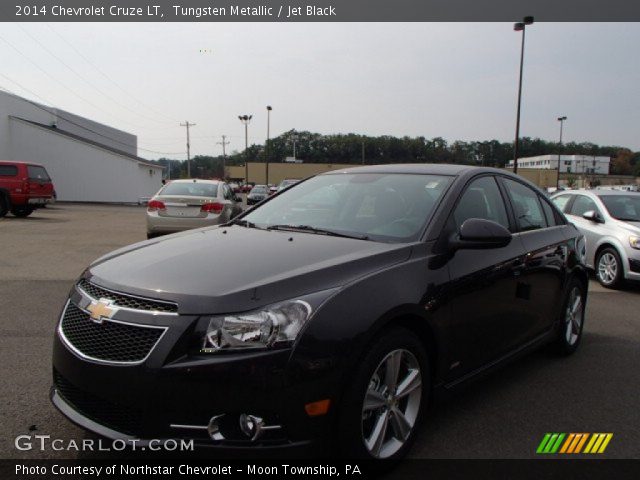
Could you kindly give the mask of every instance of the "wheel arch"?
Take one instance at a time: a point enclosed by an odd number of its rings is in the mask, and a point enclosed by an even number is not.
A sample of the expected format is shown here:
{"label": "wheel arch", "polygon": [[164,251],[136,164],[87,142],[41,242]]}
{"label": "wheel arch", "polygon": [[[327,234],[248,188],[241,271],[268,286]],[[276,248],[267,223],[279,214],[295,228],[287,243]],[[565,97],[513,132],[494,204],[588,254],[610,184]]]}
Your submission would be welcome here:
{"label": "wheel arch", "polygon": [[599,256],[602,251],[607,248],[611,248],[615,250],[619,257],[621,261],[621,265],[623,273],[623,276],[626,276],[627,271],[627,267],[628,261],[626,253],[623,248],[618,245],[616,241],[612,241],[612,240],[608,238],[602,240],[602,242],[598,245],[594,254],[594,259],[593,268],[597,273],[597,261]]}

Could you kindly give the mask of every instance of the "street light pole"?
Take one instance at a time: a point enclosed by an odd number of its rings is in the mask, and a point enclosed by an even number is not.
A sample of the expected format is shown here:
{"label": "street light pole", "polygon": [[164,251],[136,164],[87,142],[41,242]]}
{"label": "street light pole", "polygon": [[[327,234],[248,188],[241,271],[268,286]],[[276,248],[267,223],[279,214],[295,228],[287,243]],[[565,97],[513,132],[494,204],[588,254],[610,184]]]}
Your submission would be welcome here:
{"label": "street light pole", "polygon": [[267,111],[267,138],[265,146],[265,157],[266,163],[265,174],[265,183],[269,186],[269,152],[270,130],[270,114],[273,108],[269,105],[266,107]]}
{"label": "street light pole", "polygon": [[248,172],[248,165],[249,161],[248,156],[248,125],[252,119],[252,115],[245,115],[247,114],[238,116],[239,119],[243,124],[245,128],[245,183],[249,183]]}
{"label": "street light pole", "polygon": [[562,143],[563,129],[563,122],[567,120],[567,116],[562,116],[557,118],[557,119],[560,123],[560,129],[559,142],[558,153],[557,176],[556,187],[556,191],[559,187],[560,168],[561,154]]}
{"label": "street light pole", "polygon": [[517,106],[516,129],[514,147],[514,165],[513,172],[517,174],[519,147],[519,138],[520,122],[521,102],[524,55],[525,35],[526,25],[530,25],[534,23],[534,20],[532,16],[525,16],[522,22],[518,22],[514,24],[514,31],[522,31],[521,54],[520,59],[519,78],[518,95]]}

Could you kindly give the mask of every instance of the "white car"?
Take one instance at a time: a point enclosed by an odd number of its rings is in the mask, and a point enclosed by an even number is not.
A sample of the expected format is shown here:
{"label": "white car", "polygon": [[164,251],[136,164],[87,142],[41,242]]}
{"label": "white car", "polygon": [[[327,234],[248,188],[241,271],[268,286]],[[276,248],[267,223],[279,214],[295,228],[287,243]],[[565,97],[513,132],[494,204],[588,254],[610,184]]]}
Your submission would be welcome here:
{"label": "white car", "polygon": [[551,200],[583,234],[586,240],[586,263],[588,267],[593,268],[600,283],[607,288],[615,288],[621,285],[624,280],[640,280],[640,193],[612,190],[578,190],[561,192],[552,196]]}
{"label": "white car", "polygon": [[173,180],[161,188],[147,204],[147,238],[152,238],[159,235],[212,225],[226,223],[242,212],[242,199],[234,194],[230,186],[221,181],[192,179]]}

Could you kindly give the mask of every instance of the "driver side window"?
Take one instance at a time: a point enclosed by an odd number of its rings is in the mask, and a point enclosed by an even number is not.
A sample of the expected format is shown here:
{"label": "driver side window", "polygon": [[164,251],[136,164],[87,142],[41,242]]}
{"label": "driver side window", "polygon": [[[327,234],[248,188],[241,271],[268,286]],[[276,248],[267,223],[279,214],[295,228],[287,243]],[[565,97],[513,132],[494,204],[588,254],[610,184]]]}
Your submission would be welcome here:
{"label": "driver side window", "polygon": [[493,221],[503,226],[508,229],[509,225],[507,214],[503,199],[495,179],[490,176],[485,176],[473,181],[466,189],[456,207],[453,216],[457,231],[465,221],[470,218],[479,218]]}

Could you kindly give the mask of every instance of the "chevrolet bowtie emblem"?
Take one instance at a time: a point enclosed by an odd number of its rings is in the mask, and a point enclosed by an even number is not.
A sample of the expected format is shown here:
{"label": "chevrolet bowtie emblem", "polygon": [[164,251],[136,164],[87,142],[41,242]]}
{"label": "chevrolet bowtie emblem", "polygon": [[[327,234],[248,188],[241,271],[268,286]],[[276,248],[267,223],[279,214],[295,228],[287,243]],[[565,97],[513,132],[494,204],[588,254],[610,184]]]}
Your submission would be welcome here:
{"label": "chevrolet bowtie emblem", "polygon": [[102,298],[97,301],[93,300],[86,309],[90,314],[90,319],[97,323],[102,323],[104,319],[109,319],[115,314],[118,309],[113,306],[113,300]]}

